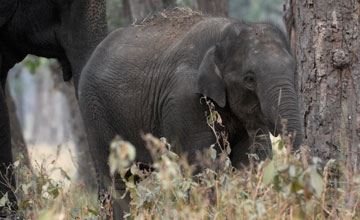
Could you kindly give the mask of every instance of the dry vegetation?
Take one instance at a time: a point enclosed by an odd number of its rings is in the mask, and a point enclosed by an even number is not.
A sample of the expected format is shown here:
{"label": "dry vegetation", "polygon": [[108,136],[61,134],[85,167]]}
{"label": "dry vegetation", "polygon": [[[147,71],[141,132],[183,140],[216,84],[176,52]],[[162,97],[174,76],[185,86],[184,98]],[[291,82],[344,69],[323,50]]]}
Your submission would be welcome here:
{"label": "dry vegetation", "polygon": [[[109,160],[112,173],[119,172],[126,182],[127,192],[131,197],[131,210],[126,217],[130,219],[359,219],[360,174],[350,173],[348,164],[329,160],[323,168],[321,161],[317,158],[309,156],[309,151],[306,147],[296,154],[289,153],[291,142],[289,137],[284,137],[273,144],[274,154],[273,158],[262,162],[256,160],[256,155],[249,155],[252,162],[249,167],[239,170],[233,168],[227,156],[228,150],[224,149],[221,153],[217,153],[213,146],[201,157],[203,167],[202,172],[194,173],[194,168],[187,163],[186,159],[173,153],[164,139],[160,140],[150,135],[143,136],[154,161],[153,167],[154,171],[150,173],[142,171],[133,162],[136,153],[134,147],[129,143],[116,138],[111,145],[111,153]],[[105,215],[111,213],[108,203],[101,207],[97,200],[96,195],[87,193],[81,184],[73,183],[69,190],[64,190],[62,181],[55,181],[49,177],[49,172],[44,165],[40,165],[31,170],[21,165],[21,159],[13,164],[17,174],[26,179],[26,183],[20,184],[16,191],[19,201],[19,210],[16,215],[24,219],[67,219],[105,219]],[[210,127],[222,121],[220,117],[213,109],[208,119]],[[6,203],[6,196],[0,200],[0,204]],[[132,176],[125,178],[125,172],[130,172]],[[135,176],[139,177],[141,181],[135,182]],[[62,172],[64,177],[69,178],[66,173]]]}

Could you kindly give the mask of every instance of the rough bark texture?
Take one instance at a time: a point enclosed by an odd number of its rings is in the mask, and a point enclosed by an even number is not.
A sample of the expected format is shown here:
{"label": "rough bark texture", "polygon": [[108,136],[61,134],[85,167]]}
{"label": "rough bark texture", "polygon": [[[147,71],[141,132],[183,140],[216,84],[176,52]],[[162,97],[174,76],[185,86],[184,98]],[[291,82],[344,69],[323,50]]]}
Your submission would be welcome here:
{"label": "rough bark texture", "polygon": [[228,17],[229,13],[229,0],[194,0],[194,8],[201,11],[205,14],[210,14],[216,16],[221,16]]}
{"label": "rough bark texture", "polygon": [[325,160],[332,158],[345,162],[350,170],[355,171],[359,168],[360,138],[360,66],[359,60],[360,54],[359,21],[360,23],[359,1],[315,0],[309,0],[305,1],[297,0],[295,21],[296,35],[296,51],[298,68],[300,97],[302,101],[302,107],[304,119],[305,137],[305,144],[309,146],[314,154]]}

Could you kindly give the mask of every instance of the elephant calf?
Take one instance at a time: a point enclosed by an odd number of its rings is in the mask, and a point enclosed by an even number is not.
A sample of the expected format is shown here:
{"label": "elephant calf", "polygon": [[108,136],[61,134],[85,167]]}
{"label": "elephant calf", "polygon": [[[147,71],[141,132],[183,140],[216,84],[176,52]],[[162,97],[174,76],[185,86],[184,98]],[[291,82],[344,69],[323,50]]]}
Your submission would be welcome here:
{"label": "elephant calf", "polygon": [[226,18],[207,17],[202,15],[172,12],[163,17],[159,15],[154,19],[145,23],[114,31],[98,46],[82,72],[79,87],[79,96],[80,106],[88,133],[89,143],[94,157],[101,187],[110,185],[107,160],[109,152],[109,143],[117,133],[136,146],[136,160],[140,162],[151,163],[151,157],[140,136],[141,132],[154,134],[159,137],[165,136],[178,152],[187,152],[189,163],[196,163],[195,153],[204,149],[215,143],[214,135],[208,126],[204,114],[208,107],[200,101],[201,96],[206,96],[216,104],[216,108],[222,117],[232,149],[231,159],[235,165],[247,159],[246,153],[257,135],[264,134],[267,139],[262,143],[266,154],[272,152],[268,134],[282,132],[280,119],[287,119],[286,131],[295,135],[295,148],[301,144],[302,135],[297,96],[294,83],[296,64],[290,52],[286,37],[278,28],[270,24],[256,23],[246,23]]}

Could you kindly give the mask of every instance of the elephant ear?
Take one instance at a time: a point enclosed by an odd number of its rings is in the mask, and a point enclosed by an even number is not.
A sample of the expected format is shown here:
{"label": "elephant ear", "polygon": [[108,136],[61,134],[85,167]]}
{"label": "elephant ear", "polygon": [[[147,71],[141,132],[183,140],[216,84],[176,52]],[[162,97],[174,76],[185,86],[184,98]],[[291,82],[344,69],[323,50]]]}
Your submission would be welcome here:
{"label": "elephant ear", "polygon": [[2,27],[12,16],[14,14],[18,4],[18,1],[16,0],[0,0],[0,27]]}
{"label": "elephant ear", "polygon": [[216,45],[207,51],[200,65],[196,81],[196,92],[205,96],[213,100],[218,105],[221,107],[224,107],[226,103],[226,87],[224,82],[222,78],[222,74],[216,62],[217,58]]}

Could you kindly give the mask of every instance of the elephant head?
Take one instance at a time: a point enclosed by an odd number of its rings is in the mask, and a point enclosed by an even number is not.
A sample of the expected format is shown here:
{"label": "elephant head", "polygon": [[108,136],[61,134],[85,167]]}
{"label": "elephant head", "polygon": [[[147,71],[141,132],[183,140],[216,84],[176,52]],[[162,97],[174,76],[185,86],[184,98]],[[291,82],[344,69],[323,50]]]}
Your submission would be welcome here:
{"label": "elephant head", "polygon": [[49,58],[56,58],[60,61],[63,71],[63,77],[65,81],[70,80],[73,76],[76,87],[78,81],[79,75],[84,65],[94,49],[107,34],[106,12],[105,7],[106,0],[43,0],[38,2],[15,0],[5,0],[1,2],[0,11],[0,54],[4,55],[1,61],[2,67],[1,72],[2,78],[6,78],[7,70],[12,67],[15,63],[19,62],[28,54],[32,54]]}
{"label": "elephant head", "polygon": [[[270,132],[276,136],[280,132],[284,131],[294,137],[293,149],[295,150],[300,146],[303,136],[302,127],[298,105],[297,94],[295,88],[295,79],[296,63],[290,52],[286,38],[282,32],[272,25],[268,24],[237,24],[235,23],[226,28],[220,41],[214,46],[207,51],[200,65],[197,80],[197,92],[211,99],[220,107],[224,107],[227,105],[240,121],[244,122],[249,134],[253,128],[266,126]],[[286,122],[284,129],[282,122],[284,118]]]}

